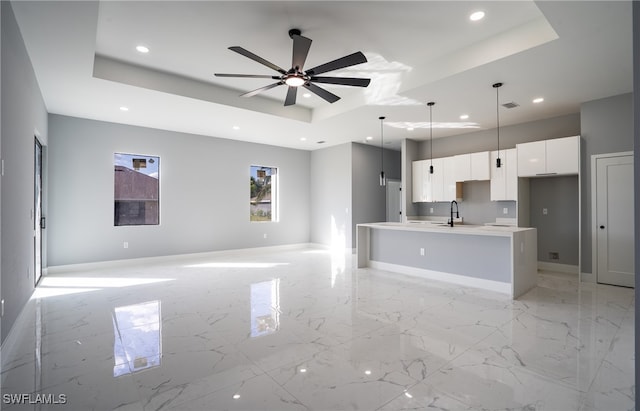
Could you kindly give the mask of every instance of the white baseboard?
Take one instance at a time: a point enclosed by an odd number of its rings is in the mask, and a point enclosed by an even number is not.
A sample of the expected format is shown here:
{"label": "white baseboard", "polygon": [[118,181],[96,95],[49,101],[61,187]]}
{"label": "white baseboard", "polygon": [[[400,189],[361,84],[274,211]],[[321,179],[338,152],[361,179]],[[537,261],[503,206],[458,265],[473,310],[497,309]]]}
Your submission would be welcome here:
{"label": "white baseboard", "polygon": [[582,272],[580,278],[582,282],[589,283],[596,283],[596,276],[592,273],[588,273]]}
{"label": "white baseboard", "polygon": [[322,245],[311,243],[299,243],[292,244],[241,249],[223,250],[199,253],[148,257],[106,261],[93,262],[54,266],[47,267],[47,274],[55,274],[117,267],[137,265],[145,265],[155,263],[160,263],[170,261],[175,261],[206,258],[209,257],[218,257],[222,256],[248,252],[258,252],[281,251],[309,248],[314,248],[323,249]]}
{"label": "white baseboard", "polygon": [[543,270],[559,272],[573,274],[578,274],[578,266],[576,265],[563,264],[538,261],[538,269]]}
{"label": "white baseboard", "polygon": [[482,279],[455,274],[412,267],[374,261],[369,260],[369,267],[376,269],[395,272],[407,275],[414,276],[426,279],[446,282],[471,287],[493,291],[509,295],[512,293],[512,285],[509,283],[504,283],[490,280]]}

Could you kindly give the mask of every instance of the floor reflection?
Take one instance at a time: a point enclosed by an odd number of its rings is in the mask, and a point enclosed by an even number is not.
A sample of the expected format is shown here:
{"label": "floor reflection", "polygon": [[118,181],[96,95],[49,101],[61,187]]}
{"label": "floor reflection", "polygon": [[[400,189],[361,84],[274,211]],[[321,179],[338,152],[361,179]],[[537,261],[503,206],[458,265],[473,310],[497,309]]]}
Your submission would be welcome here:
{"label": "floor reflection", "polygon": [[156,300],[127,306],[115,307],[113,315],[113,322],[115,339],[114,344],[114,377],[136,372],[160,365],[162,352],[161,345],[161,310],[160,301]]}
{"label": "floor reflection", "polygon": [[257,337],[274,333],[279,330],[280,324],[280,280],[278,278],[267,281],[251,284],[251,337]]}

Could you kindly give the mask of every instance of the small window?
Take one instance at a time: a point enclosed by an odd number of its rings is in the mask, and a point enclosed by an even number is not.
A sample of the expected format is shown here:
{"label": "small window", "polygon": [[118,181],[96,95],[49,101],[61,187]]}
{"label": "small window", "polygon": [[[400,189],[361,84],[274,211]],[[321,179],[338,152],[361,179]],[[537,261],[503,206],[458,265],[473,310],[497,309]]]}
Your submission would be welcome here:
{"label": "small window", "polygon": [[114,157],[114,226],[138,225],[159,225],[159,157],[116,153]]}
{"label": "small window", "polygon": [[250,221],[255,222],[274,221],[278,221],[277,197],[277,168],[261,166],[250,166]]}

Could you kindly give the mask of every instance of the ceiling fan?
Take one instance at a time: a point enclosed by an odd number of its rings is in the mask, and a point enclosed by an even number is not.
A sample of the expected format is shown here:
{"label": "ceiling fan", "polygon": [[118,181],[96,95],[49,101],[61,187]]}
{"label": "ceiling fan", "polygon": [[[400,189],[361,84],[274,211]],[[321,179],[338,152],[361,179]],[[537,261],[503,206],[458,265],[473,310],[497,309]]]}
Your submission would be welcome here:
{"label": "ceiling fan", "polygon": [[361,87],[367,87],[371,79],[363,78],[337,77],[322,77],[317,75],[327,72],[367,62],[366,58],[363,53],[359,51],[307,70],[303,69],[312,41],[311,39],[301,36],[300,29],[290,29],[289,35],[293,42],[292,68],[287,71],[276,65],[239,46],[233,46],[229,49],[266,66],[280,73],[280,75],[272,75],[232,74],[214,73],[219,77],[260,78],[268,78],[278,81],[271,84],[243,94],[242,97],[251,97],[265,91],[281,85],[287,85],[288,89],[284,104],[286,106],[295,104],[298,87],[302,86],[332,104],[341,98],[314,83],[322,83]]}

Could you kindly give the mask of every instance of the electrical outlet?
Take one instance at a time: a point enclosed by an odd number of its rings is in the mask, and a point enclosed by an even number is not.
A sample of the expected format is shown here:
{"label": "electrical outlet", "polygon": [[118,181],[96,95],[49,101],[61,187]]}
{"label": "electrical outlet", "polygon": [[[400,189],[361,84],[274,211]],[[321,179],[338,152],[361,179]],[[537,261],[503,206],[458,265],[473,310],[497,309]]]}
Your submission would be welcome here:
{"label": "electrical outlet", "polygon": [[128,249],[129,245],[128,242],[124,241],[126,242],[123,242],[123,247],[124,249]]}
{"label": "electrical outlet", "polygon": [[264,233],[263,236],[264,239],[268,238],[267,237],[267,233]]}
{"label": "electrical outlet", "polygon": [[430,213],[433,214],[434,213],[434,209],[432,206],[430,209]]}
{"label": "electrical outlet", "polygon": [[548,209],[547,208],[543,208],[542,210],[542,214],[545,215],[549,214],[548,213]]}
{"label": "electrical outlet", "polygon": [[425,250],[424,248],[420,248],[420,255],[423,256],[425,255]]}
{"label": "electrical outlet", "polygon": [[557,252],[549,252],[549,258],[552,260],[559,260],[559,253]]}
{"label": "electrical outlet", "polygon": [[504,215],[508,214],[508,209],[509,208],[505,207],[503,209],[503,214],[506,214]]}

